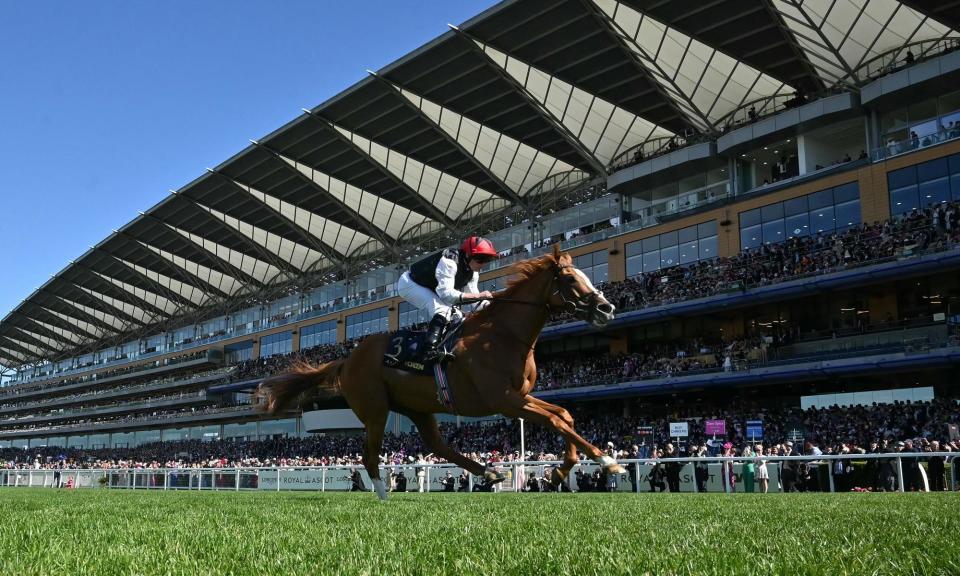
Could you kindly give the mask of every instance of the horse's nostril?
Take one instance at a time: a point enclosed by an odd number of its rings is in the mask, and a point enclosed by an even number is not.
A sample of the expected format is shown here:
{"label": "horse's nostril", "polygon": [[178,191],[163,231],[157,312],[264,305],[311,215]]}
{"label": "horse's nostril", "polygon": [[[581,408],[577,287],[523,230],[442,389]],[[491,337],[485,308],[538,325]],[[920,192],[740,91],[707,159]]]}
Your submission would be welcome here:
{"label": "horse's nostril", "polygon": [[612,314],[615,308],[611,304],[607,303],[603,303],[596,306],[597,310],[602,313],[607,314]]}

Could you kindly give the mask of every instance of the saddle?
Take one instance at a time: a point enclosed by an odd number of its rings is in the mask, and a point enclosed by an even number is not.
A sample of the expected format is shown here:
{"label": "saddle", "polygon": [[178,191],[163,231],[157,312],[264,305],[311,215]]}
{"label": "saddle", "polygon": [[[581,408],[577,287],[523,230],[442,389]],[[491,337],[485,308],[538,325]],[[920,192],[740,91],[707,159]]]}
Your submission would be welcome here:
{"label": "saddle", "polygon": [[423,375],[434,375],[436,366],[442,367],[455,358],[452,352],[461,338],[463,322],[462,321],[448,327],[442,335],[437,349],[438,353],[435,357],[424,360],[418,352],[424,348],[424,341],[427,334],[425,330],[411,330],[401,329],[391,334],[387,350],[383,357],[383,365],[387,367]]}

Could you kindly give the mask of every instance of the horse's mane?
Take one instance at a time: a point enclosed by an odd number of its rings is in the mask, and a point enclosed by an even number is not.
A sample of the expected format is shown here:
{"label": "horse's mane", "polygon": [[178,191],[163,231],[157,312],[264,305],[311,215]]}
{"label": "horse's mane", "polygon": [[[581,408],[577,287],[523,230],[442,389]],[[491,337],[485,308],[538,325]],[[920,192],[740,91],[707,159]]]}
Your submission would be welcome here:
{"label": "horse's mane", "polygon": [[[560,257],[559,249],[555,247],[554,252],[537,257],[521,261],[515,264],[513,270],[516,276],[508,281],[506,289],[496,294],[489,304],[495,303],[500,298],[512,298],[519,289],[529,280],[543,271],[556,265]],[[471,315],[470,318],[479,321],[487,320],[493,306],[489,305],[487,307]]]}

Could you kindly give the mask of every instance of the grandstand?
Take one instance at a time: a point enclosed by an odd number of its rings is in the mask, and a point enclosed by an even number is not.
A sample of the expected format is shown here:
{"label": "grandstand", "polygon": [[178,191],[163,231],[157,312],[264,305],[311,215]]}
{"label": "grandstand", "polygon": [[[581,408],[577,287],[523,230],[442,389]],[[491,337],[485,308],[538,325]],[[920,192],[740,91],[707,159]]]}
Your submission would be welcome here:
{"label": "grandstand", "polygon": [[[426,321],[396,295],[394,282],[409,264],[474,232],[491,238],[503,256],[482,276],[482,289],[503,288],[514,263],[560,245],[618,308],[617,319],[600,332],[562,315],[554,317],[538,342],[539,396],[571,406],[583,417],[618,416],[635,429],[616,429],[621,438],[676,415],[695,420],[728,413],[743,420],[775,415],[785,435],[792,410],[816,406],[935,401],[936,419],[915,430],[947,443],[960,391],[960,13],[948,3],[921,0],[807,1],[505,0],[296,118],[174,192],[74,260],[0,321],[0,449],[124,450],[171,441],[171,455],[197,442],[277,440],[317,449],[355,451],[355,444],[315,436],[341,437],[359,429],[359,421],[335,402],[270,420],[250,407],[250,390],[297,357],[317,361],[346,355],[357,338]],[[387,425],[401,444],[411,423],[395,415]],[[859,432],[858,443],[882,432]]]}

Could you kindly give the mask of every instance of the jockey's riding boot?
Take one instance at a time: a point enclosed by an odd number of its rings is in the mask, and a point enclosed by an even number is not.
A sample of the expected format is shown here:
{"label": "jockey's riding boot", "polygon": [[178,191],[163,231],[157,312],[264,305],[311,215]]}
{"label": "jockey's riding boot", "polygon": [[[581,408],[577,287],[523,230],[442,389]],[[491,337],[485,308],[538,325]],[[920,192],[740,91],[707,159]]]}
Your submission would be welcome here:
{"label": "jockey's riding boot", "polygon": [[424,348],[420,357],[425,361],[433,360],[438,354],[437,348],[441,341],[442,336],[448,323],[446,316],[441,313],[437,313],[431,320],[424,341]]}

